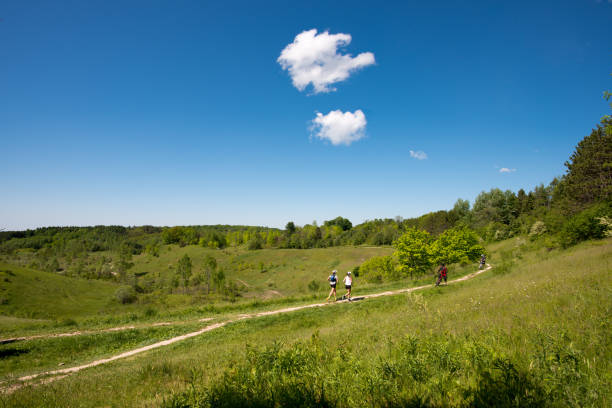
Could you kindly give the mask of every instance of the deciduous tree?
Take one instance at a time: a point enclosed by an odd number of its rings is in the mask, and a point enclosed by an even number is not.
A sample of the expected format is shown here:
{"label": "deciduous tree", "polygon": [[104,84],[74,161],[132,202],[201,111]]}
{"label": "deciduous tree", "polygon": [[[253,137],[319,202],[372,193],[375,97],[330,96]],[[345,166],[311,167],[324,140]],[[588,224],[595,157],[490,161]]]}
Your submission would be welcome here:
{"label": "deciduous tree", "polygon": [[190,257],[186,254],[178,261],[177,273],[181,278],[183,282],[184,287],[188,287],[189,278],[191,277],[192,269],[192,263]]}
{"label": "deciduous tree", "polygon": [[401,271],[408,274],[412,277],[419,274],[425,273],[431,265],[431,261],[429,247],[431,240],[430,234],[425,231],[419,230],[415,228],[409,228],[403,235],[396,240],[393,244],[396,249],[395,254],[399,262],[399,267]]}

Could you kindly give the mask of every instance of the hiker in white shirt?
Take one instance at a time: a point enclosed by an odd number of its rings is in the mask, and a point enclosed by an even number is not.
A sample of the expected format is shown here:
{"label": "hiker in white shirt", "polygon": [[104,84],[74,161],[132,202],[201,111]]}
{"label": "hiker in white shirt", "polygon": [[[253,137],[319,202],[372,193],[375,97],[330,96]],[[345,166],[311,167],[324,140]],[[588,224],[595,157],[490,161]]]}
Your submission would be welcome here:
{"label": "hiker in white shirt", "polygon": [[345,289],[346,287],[347,291],[346,295],[343,296],[343,298],[345,297],[350,301],[351,301],[351,297],[352,279],[352,275],[351,271],[348,271],[346,276],[344,279]]}

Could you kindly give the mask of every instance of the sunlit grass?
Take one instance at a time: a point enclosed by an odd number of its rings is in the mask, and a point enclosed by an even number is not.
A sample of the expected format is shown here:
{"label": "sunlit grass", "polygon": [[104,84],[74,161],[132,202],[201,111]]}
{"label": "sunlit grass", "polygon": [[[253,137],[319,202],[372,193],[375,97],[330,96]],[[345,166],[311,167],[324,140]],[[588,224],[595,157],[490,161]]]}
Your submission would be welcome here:
{"label": "sunlit grass", "polygon": [[[555,404],[575,406],[609,406],[611,382],[610,311],[612,304],[611,265],[612,240],[589,242],[566,251],[541,249],[522,239],[512,239],[491,247],[491,264],[507,264],[504,270],[493,270],[463,283],[406,294],[295,312],[240,321],[203,335],[125,360],[87,370],[50,384],[18,391],[1,399],[8,405],[52,405],[60,400],[64,406],[128,405],[133,406],[157,405],[170,398],[188,400],[190,388],[199,396],[208,395],[209,386],[220,385],[220,374],[236,372],[235,367],[245,367],[249,349],[259,354],[280,341],[283,345],[278,353],[292,353],[296,342],[305,343],[316,333],[323,349],[332,357],[333,365],[315,365],[312,369],[322,369],[324,374],[353,381],[346,386],[352,396],[344,406],[367,401],[367,389],[362,381],[382,372],[384,364],[396,366],[401,380],[415,367],[401,360],[401,352],[406,336],[418,339],[421,348],[414,358],[440,365],[439,347],[447,350],[449,361],[457,361],[458,375],[442,367],[438,375],[427,370],[419,382],[389,382],[397,385],[394,395],[402,402],[418,397],[428,398],[433,406],[449,400],[454,406],[470,400],[475,405],[479,383],[493,387],[488,392],[495,393],[496,378],[514,372],[507,366],[497,367],[495,361],[508,361],[517,371],[515,382],[518,390],[523,386],[548,395]],[[482,365],[464,360],[481,350]],[[498,395],[512,395],[512,389],[502,389]],[[491,374],[491,382],[483,381],[485,371]]]}

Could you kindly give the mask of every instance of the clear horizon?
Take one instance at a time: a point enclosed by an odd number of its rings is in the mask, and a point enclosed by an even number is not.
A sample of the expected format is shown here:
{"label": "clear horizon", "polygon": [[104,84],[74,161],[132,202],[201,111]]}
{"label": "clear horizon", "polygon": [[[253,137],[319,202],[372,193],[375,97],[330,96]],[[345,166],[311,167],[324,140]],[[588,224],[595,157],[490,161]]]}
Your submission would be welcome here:
{"label": "clear horizon", "polygon": [[21,230],[47,226],[138,225],[247,225],[283,228],[289,220],[301,225],[343,216],[358,224],[368,219],[418,216],[451,207],[458,198],[473,200],[482,191],[531,189],[565,173],[564,164],[576,145],[610,110],[601,93],[612,88],[612,0],[551,2],[472,2],[400,3],[374,7],[368,2],[291,4],[270,1],[263,6],[248,2],[156,4],[145,2],[15,2],[0,9],[0,142],[3,150],[0,165],[0,230]]}

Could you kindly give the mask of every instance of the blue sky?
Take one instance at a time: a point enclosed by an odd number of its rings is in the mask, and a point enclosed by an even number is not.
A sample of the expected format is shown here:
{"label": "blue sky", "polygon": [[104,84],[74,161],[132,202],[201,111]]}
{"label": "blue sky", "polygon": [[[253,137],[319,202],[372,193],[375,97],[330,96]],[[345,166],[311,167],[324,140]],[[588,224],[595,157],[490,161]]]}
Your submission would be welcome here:
{"label": "blue sky", "polygon": [[[417,216],[430,211],[451,208],[458,197],[472,201],[481,190],[531,188],[564,173],[564,163],[577,143],[610,110],[601,93],[612,88],[612,3],[608,1],[540,1],[336,2],[66,1],[24,1],[4,2],[0,10],[0,229],[20,229],[51,225],[135,225],[244,224],[282,227],[290,219],[301,225],[342,215],[357,223],[373,218]],[[347,79],[328,85],[336,91],[317,92],[312,82],[302,91],[293,86],[291,72],[277,61],[281,53],[302,32],[314,29],[330,35],[349,34],[352,41],[335,49],[336,56],[372,53],[374,60],[348,73]],[[360,110],[367,122],[349,145],[319,138],[322,127],[313,126],[313,118],[334,111],[353,114]],[[410,151],[426,153],[427,159],[411,158]]]}

